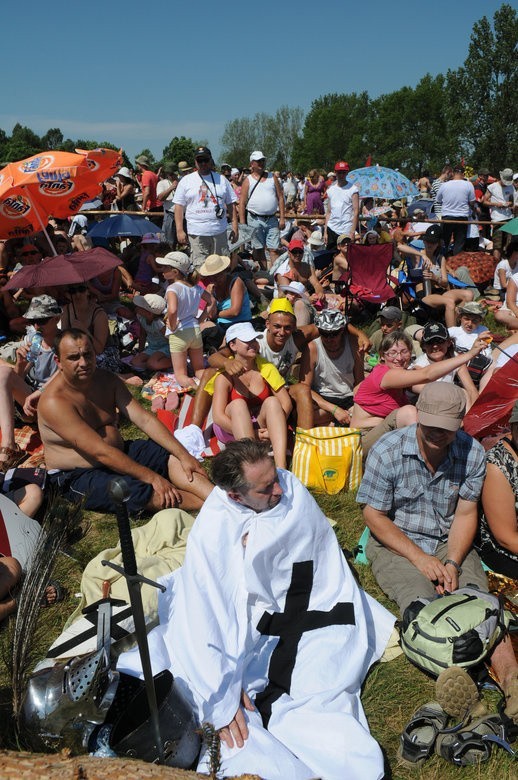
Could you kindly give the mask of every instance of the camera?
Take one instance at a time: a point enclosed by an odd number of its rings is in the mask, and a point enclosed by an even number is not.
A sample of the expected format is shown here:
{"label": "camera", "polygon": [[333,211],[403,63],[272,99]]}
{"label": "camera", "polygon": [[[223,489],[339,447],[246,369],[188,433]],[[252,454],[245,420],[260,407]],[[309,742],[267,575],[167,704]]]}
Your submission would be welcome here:
{"label": "camera", "polygon": [[218,219],[222,219],[224,217],[225,211],[219,204],[215,207],[215,214]]}

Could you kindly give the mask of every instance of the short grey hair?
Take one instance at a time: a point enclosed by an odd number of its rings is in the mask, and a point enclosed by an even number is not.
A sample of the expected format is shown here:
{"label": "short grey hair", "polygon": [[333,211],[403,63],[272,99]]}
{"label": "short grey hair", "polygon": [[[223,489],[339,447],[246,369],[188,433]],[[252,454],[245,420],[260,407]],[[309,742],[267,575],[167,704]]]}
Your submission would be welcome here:
{"label": "short grey hair", "polygon": [[218,487],[226,491],[243,493],[248,491],[251,487],[247,482],[244,476],[244,466],[248,464],[252,465],[262,461],[271,459],[271,447],[270,443],[248,438],[226,444],[226,449],[213,458],[211,469],[212,480]]}

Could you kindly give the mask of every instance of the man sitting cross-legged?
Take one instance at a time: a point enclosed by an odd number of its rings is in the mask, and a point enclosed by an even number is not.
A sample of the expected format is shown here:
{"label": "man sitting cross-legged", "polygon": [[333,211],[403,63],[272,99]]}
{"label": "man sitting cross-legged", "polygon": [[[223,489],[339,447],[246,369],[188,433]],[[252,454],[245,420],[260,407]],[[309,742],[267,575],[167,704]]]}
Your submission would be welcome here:
{"label": "man sitting cross-legged", "polygon": [[[116,375],[96,367],[93,344],[88,334],[78,329],[70,329],[62,332],[56,340],[56,357],[59,373],[46,389],[39,402],[38,423],[45,450],[46,467],[51,472],[50,481],[59,485],[61,492],[73,500],[85,499],[85,508],[96,511],[114,511],[108,491],[109,483],[114,474],[127,475],[130,492],[128,511],[133,514],[143,509],[154,511],[178,505],[187,510],[199,508],[213,488],[200,465],[151,413],[143,409]],[[117,426],[117,415],[125,416],[151,439],[124,442]]]}

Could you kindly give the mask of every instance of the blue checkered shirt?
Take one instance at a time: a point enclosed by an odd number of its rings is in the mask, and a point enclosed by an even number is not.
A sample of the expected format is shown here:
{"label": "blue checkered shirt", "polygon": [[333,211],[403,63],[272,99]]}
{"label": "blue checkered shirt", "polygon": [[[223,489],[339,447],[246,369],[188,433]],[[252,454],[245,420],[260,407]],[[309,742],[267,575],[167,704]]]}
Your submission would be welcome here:
{"label": "blue checkered shirt", "polygon": [[480,496],[485,474],[485,454],[481,445],[462,431],[458,431],[449,449],[448,455],[434,474],[429,471],[419,451],[416,435],[416,426],[413,425],[385,434],[370,450],[363,479],[357,495],[357,501],[387,514],[404,533],[426,553],[434,554],[439,543],[446,540],[453,520],[459,498],[476,502]]}

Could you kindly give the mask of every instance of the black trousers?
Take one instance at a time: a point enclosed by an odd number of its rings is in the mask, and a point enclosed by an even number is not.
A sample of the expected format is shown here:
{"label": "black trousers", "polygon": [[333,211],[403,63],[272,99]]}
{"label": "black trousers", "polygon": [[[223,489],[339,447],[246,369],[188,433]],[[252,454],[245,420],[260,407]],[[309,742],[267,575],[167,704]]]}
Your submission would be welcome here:
{"label": "black trousers", "polygon": [[447,251],[452,239],[453,241],[453,248],[450,253],[452,257],[464,250],[468,230],[467,217],[449,216],[442,213],[442,220],[455,220],[454,222],[442,224],[443,237],[446,249]]}

